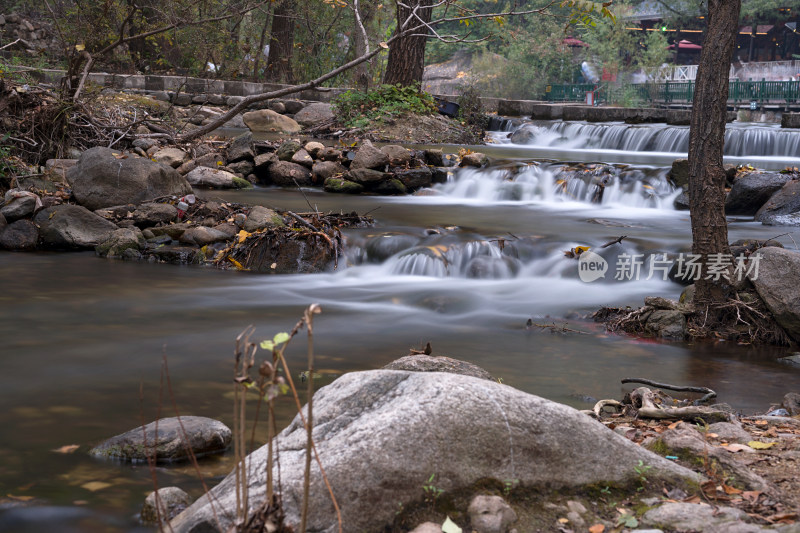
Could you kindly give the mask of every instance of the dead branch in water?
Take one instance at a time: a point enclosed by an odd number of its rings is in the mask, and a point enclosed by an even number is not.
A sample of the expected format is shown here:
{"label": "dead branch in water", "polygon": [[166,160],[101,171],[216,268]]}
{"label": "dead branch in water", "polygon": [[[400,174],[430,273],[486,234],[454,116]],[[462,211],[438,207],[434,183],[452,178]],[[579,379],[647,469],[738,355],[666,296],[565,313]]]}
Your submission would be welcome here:
{"label": "dead branch in water", "polygon": [[704,396],[693,402],[694,405],[698,405],[709,401],[717,396],[716,392],[709,388],[703,387],[683,386],[679,386],[657,382],[641,378],[623,378],[620,383],[636,383],[643,384],[663,389],[680,392],[692,392],[705,394]]}
{"label": "dead branch in water", "polygon": [[526,326],[526,330],[536,327],[542,329],[549,329],[553,333],[560,333],[564,334],[567,333],[590,334],[587,332],[567,327],[566,323],[562,325],[558,325],[554,322],[551,324],[545,324],[533,323],[531,319],[528,319]]}

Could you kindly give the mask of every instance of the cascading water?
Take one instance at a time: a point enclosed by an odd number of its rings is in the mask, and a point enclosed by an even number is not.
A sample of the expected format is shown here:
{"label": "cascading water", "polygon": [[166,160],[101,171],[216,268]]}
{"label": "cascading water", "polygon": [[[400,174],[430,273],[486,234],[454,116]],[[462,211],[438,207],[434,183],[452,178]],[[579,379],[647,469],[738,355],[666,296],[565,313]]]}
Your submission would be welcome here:
{"label": "cascading water", "polygon": [[[630,152],[653,152],[684,153],[688,152],[689,126],[607,124],[589,124],[577,122],[556,122],[534,121],[517,127],[510,135],[496,134],[499,141],[528,146],[536,146],[618,150]],[[733,156],[777,156],[800,157],[800,132],[766,126],[742,124],[727,126],[724,155]],[[512,127],[514,122],[498,123],[498,127]]]}
{"label": "cascading water", "polygon": [[454,174],[449,182],[435,186],[434,190],[441,197],[490,203],[500,202],[530,204],[577,202],[613,206],[671,209],[673,201],[680,191],[673,188],[666,179],[666,169],[634,169],[603,165],[579,165],[573,166],[542,164],[530,164],[507,168],[463,169]]}

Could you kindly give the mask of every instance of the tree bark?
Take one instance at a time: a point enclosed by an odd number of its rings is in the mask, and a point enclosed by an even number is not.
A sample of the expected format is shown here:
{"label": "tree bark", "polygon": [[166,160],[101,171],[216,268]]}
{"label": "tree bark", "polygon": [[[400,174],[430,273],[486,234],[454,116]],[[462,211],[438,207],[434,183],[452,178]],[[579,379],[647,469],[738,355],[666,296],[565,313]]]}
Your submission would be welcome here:
{"label": "tree bark", "polygon": [[294,43],[294,23],[295,0],[284,0],[276,6],[273,15],[269,54],[267,68],[267,79],[282,83],[295,83],[292,68],[292,62]]}
{"label": "tree bark", "polygon": [[[428,39],[423,35],[401,36],[390,48],[388,57],[387,68],[384,78],[384,84],[398,84],[406,86],[421,83],[424,67],[425,46]],[[398,2],[396,10],[398,30],[402,30],[409,26],[416,26],[422,22],[427,23],[431,21],[433,0],[411,0],[407,2],[408,8],[401,6]],[[427,33],[424,29],[414,33],[421,34]]]}
{"label": "tree bark", "polygon": [[[363,87],[364,91],[368,89],[371,79],[371,66],[369,62],[364,62],[355,67],[353,76],[354,82],[357,87]],[[360,18],[364,29],[368,32],[375,14],[375,9],[371,2],[368,0],[361,3]],[[367,53],[368,44],[360,28],[356,27],[353,33],[354,51],[357,58]]]}
{"label": "tree bark", "polygon": [[696,281],[695,305],[700,308],[723,302],[725,298],[723,280],[705,280],[709,254],[729,254],[727,227],[724,208],[725,194],[724,188],[726,179],[723,167],[723,151],[729,87],[729,71],[738,31],[738,24],[741,0],[708,0],[708,25],[697,73],[691,120],[689,146],[689,198],[693,244],[692,252],[701,256],[703,266],[700,279]]}

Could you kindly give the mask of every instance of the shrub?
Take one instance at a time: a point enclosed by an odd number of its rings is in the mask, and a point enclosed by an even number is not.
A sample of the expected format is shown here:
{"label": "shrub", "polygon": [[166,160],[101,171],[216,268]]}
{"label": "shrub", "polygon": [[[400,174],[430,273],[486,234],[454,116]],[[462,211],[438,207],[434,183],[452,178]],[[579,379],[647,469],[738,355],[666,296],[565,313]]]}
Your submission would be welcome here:
{"label": "shrub", "polygon": [[437,110],[433,97],[429,94],[419,90],[419,86],[381,85],[371,91],[365,92],[350,90],[339,96],[333,101],[338,121],[347,127],[364,128],[373,123],[379,123],[385,119],[410,113],[423,114],[431,114]]}

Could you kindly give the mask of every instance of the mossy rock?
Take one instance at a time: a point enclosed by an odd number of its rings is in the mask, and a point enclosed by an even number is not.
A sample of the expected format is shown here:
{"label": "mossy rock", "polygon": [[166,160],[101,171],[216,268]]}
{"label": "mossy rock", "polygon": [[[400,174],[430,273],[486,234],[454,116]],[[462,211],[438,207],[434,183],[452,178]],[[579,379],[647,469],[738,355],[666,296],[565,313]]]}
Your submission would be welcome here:
{"label": "mossy rock", "polygon": [[324,185],[324,190],[333,193],[356,194],[362,193],[364,189],[363,185],[341,178],[332,177],[325,180]]}

